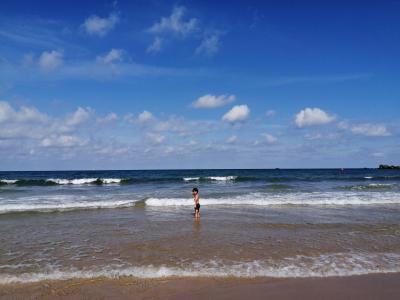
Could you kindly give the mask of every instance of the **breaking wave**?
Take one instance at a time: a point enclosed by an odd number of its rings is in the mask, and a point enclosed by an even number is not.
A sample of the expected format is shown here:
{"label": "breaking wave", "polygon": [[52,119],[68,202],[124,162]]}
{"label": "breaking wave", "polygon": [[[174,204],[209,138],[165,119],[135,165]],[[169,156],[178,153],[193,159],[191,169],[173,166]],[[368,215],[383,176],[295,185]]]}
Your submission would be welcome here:
{"label": "breaking wave", "polygon": [[24,283],[39,282],[45,280],[89,279],[101,277],[115,279],[122,277],[132,277],[142,279],[173,277],[229,277],[246,278],[267,277],[274,278],[319,277],[345,276],[360,275],[376,273],[389,273],[400,272],[400,255],[396,253],[333,253],[314,257],[310,256],[298,256],[285,258],[279,261],[267,260],[260,260],[226,263],[216,260],[205,262],[195,262],[185,266],[175,267],[146,265],[148,266],[128,266],[124,267],[112,265],[94,269],[63,269],[47,267],[46,271],[17,274],[10,274],[6,273],[0,274],[0,284]]}
{"label": "breaking wave", "polygon": [[[226,198],[207,198],[205,197],[200,200],[201,205],[248,205],[261,206],[294,205],[371,205],[394,204],[400,204],[400,195],[397,193],[392,193],[388,192],[377,195],[368,193],[352,192],[313,192],[311,193],[290,193],[280,194],[252,193],[245,195]],[[146,200],[146,205],[151,206],[193,206],[193,200],[188,198],[150,198]]]}
{"label": "breaking wave", "polygon": [[34,186],[67,185],[81,185],[90,184],[94,185],[113,184],[126,184],[149,183],[169,183],[173,182],[177,183],[182,182],[188,182],[231,183],[235,183],[251,181],[262,181],[267,183],[271,183],[302,182],[340,181],[378,182],[389,181],[400,181],[400,176],[396,175],[386,176],[355,176],[339,175],[335,176],[305,176],[301,175],[285,176],[237,176],[233,175],[225,176],[179,176],[151,177],[153,176],[145,177],[109,178],[100,178],[96,177],[82,178],[51,178],[29,179],[0,179],[0,185]]}
{"label": "breaking wave", "polygon": [[10,204],[0,204],[0,214],[12,213],[33,212],[60,212],[78,210],[103,209],[132,207],[140,200],[119,200],[117,201],[80,201],[61,203],[32,203]]}

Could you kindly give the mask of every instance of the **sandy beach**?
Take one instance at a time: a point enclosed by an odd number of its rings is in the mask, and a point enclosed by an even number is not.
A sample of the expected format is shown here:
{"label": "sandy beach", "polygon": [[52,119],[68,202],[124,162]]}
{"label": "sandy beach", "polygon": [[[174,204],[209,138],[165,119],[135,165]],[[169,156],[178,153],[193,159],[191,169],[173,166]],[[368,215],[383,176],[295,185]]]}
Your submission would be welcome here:
{"label": "sandy beach", "polygon": [[283,279],[261,278],[254,279],[210,278],[174,278],[143,280],[138,280],[131,278],[125,278],[113,280],[105,279],[50,281],[32,284],[4,285],[0,287],[0,299],[4,300],[9,299],[243,299],[247,298],[254,299],[374,299],[400,299],[400,273],[386,274],[343,277],[315,278],[287,278]]}

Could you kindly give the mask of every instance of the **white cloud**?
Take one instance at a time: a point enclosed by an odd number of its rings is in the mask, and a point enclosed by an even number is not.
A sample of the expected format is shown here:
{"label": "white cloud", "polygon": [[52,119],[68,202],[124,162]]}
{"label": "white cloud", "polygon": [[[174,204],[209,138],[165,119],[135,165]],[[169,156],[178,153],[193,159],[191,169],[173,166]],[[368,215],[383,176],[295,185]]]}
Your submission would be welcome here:
{"label": "white cloud", "polygon": [[369,136],[390,136],[391,134],[385,125],[381,124],[366,123],[358,124],[354,125],[347,121],[342,121],[338,123],[338,128],[342,130],[347,130],[354,134],[358,135]]}
{"label": "white cloud", "polygon": [[68,126],[73,126],[78,125],[84,122],[89,119],[91,111],[89,108],[83,109],[85,108],[79,107],[78,108],[74,113],[73,113],[66,117],[65,124]]}
{"label": "white cloud", "polygon": [[121,61],[123,60],[124,50],[120,49],[116,49],[112,48],[108,53],[103,56],[97,56],[97,61],[100,62],[107,64],[116,62],[117,61]]}
{"label": "white cloud", "polygon": [[152,44],[147,48],[147,52],[150,53],[156,53],[161,51],[162,47],[162,45],[163,39],[157,36],[154,39]]}
{"label": "white cloud", "polygon": [[166,139],[166,137],[160,134],[156,133],[148,133],[147,136],[153,143],[159,144],[163,143]]}
{"label": "white cloud", "polygon": [[263,133],[262,135],[268,144],[273,144],[277,142],[277,138],[274,136],[268,133]]}
{"label": "white cloud", "polygon": [[195,140],[190,140],[189,143],[190,146],[195,146],[199,144],[199,142]]}
{"label": "white cloud", "polygon": [[236,142],[238,139],[239,138],[235,135],[231,136],[226,140],[226,142],[231,144]]}
{"label": "white cloud", "polygon": [[106,115],[106,116],[102,118],[98,118],[97,120],[99,123],[103,123],[104,124],[113,122],[117,120],[118,120],[118,115],[113,112],[110,113]]}
{"label": "white cloud", "polygon": [[220,45],[220,35],[216,33],[209,36],[204,37],[204,38],[201,43],[196,50],[196,54],[203,54],[208,56],[212,56],[214,55],[218,52]]}
{"label": "white cloud", "polygon": [[299,128],[311,126],[327,124],[335,120],[335,116],[330,115],[324,111],[318,108],[304,108],[306,109],[300,111],[295,117],[295,123]]}
{"label": "white cloud", "polygon": [[339,122],[337,126],[338,126],[339,129],[344,129],[342,130],[348,129],[350,125],[349,124],[347,121],[342,121],[340,122]]}
{"label": "white cloud", "polygon": [[9,122],[44,122],[48,120],[47,115],[39,112],[36,108],[23,106],[17,111],[10,106],[8,102],[0,101],[0,123],[8,121]]}
{"label": "white cloud", "polygon": [[152,113],[145,110],[146,111],[143,111],[140,115],[139,113],[138,120],[140,123],[144,123],[153,119],[154,117]]}
{"label": "white cloud", "polygon": [[249,114],[250,114],[250,110],[247,105],[236,105],[222,117],[222,120],[225,121],[231,122],[242,121],[248,118]]}
{"label": "white cloud", "polygon": [[387,129],[385,125],[380,124],[376,124],[364,123],[366,124],[361,124],[351,127],[351,132],[358,135],[371,136],[390,136],[391,134]]}
{"label": "white cloud", "polygon": [[14,112],[11,106],[6,102],[0,101],[0,123],[6,121],[10,118],[10,115],[14,113]]}
{"label": "white cloud", "polygon": [[81,146],[85,145],[88,142],[76,136],[70,135],[62,135],[56,136],[58,135],[52,135],[52,136],[44,138],[41,142],[41,146],[46,147],[72,147]]}
{"label": "white cloud", "polygon": [[161,121],[156,122],[154,125],[154,129],[155,131],[164,132],[168,132],[176,134],[180,136],[184,136],[188,135],[188,126],[189,126],[188,122],[186,122],[184,118],[171,115],[168,119]]}
{"label": "white cloud", "polygon": [[48,52],[44,51],[39,58],[39,66],[42,70],[49,71],[53,70],[59,67],[63,64],[63,52],[54,50],[50,52]]}
{"label": "white cloud", "polygon": [[87,33],[91,35],[96,35],[101,37],[106,35],[110,30],[112,30],[119,21],[119,17],[117,13],[116,14],[115,12],[110,14],[108,18],[102,18],[95,15],[88,17],[85,21],[82,26],[86,32]]}
{"label": "white cloud", "polygon": [[197,30],[198,22],[197,18],[192,18],[186,21],[182,20],[186,12],[186,8],[182,6],[175,6],[170,16],[168,17],[162,17],[160,21],[152,25],[148,30],[148,31],[152,33],[158,33],[156,34],[167,32],[174,33],[182,35],[186,35],[193,32]]}
{"label": "white cloud", "polygon": [[198,108],[214,108],[223,106],[232,102],[236,100],[234,95],[221,95],[217,96],[217,95],[206,94],[206,95],[199,97],[192,105],[193,107]]}
{"label": "white cloud", "polygon": [[130,123],[134,123],[135,122],[135,118],[133,114],[131,113],[127,113],[123,118],[123,120]]}
{"label": "white cloud", "polygon": [[274,110],[270,110],[266,111],[266,116],[269,117],[274,117],[276,115],[276,111]]}
{"label": "white cloud", "polygon": [[305,134],[304,138],[308,140],[333,140],[338,138],[341,136],[337,133],[309,133]]}
{"label": "white cloud", "polygon": [[380,158],[385,157],[385,153],[381,152],[375,152],[371,154],[374,158],[375,157]]}

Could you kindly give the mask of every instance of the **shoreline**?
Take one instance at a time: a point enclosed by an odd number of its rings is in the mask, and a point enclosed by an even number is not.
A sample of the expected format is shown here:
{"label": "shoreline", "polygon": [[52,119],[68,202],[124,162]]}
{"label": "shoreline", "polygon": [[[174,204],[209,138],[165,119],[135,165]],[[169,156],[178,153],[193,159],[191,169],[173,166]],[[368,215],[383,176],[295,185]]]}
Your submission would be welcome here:
{"label": "shoreline", "polygon": [[242,299],[246,297],[253,299],[381,299],[400,299],[400,273],[383,273],[379,274],[358,275],[345,277],[339,277],[279,278],[224,278],[196,277],[190,278],[170,277],[155,279],[139,279],[131,277],[122,277],[118,279],[97,278],[89,279],[76,279],[57,281],[42,281],[34,283],[27,283],[0,285],[0,300],[13,299],[114,299],[221,299]]}

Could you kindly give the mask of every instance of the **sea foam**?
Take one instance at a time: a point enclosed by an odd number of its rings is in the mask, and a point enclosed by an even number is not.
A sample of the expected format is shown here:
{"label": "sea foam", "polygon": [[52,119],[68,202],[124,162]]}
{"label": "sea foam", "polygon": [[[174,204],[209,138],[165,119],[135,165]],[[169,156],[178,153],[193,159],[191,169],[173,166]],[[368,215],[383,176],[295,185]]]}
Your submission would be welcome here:
{"label": "sea foam", "polygon": [[394,253],[333,253],[314,257],[308,256],[298,256],[285,258],[279,261],[267,260],[255,260],[251,261],[227,262],[216,260],[205,262],[194,262],[190,265],[173,267],[163,265],[159,266],[148,265],[144,266],[130,266],[112,265],[99,268],[87,269],[65,269],[46,267],[46,271],[15,274],[6,273],[0,274],[0,284],[26,283],[48,280],[89,279],[102,277],[116,279],[122,277],[131,277],[145,279],[171,277],[227,277],[248,278],[265,277],[278,278],[350,276],[378,273],[389,273],[400,272],[400,254]]}
{"label": "sea foam", "polygon": [[[400,204],[400,194],[393,192],[389,192],[376,194],[372,194],[367,192],[324,192],[302,193],[283,193],[279,194],[265,193],[254,193],[238,196],[216,198],[208,197],[202,197],[200,201],[201,205],[249,205],[260,206],[283,205],[371,205],[394,204]],[[193,200],[188,198],[153,198],[146,199],[146,205],[151,206],[193,206]]]}
{"label": "sea foam", "polygon": [[0,204],[0,214],[10,213],[31,212],[57,212],[77,210],[99,209],[122,208],[130,207],[134,205],[138,200],[105,200],[101,201],[83,201],[47,203],[32,203],[10,204]]}

